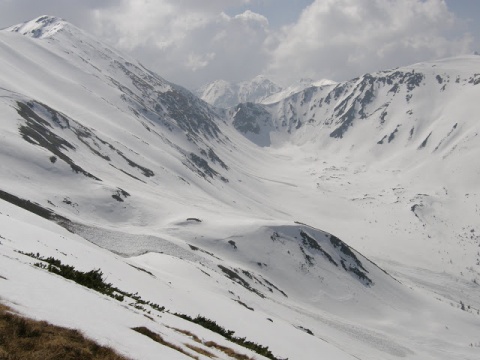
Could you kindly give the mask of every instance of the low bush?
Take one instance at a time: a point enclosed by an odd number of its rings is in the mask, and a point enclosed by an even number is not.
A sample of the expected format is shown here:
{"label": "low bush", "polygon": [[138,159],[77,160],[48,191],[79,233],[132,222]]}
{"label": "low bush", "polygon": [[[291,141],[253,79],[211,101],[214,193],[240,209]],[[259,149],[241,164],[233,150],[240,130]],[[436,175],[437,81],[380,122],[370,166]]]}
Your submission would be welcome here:
{"label": "low bush", "polygon": [[243,338],[234,336],[234,331],[225,329],[225,328],[219,325],[214,321],[207,318],[199,315],[195,319],[185,314],[175,313],[175,315],[181,318],[199,325],[209,330],[219,334],[223,336],[230,341],[246,348],[255,352],[260,355],[272,360],[281,360],[274,356],[267,346],[261,345],[248,340],[244,336]]}

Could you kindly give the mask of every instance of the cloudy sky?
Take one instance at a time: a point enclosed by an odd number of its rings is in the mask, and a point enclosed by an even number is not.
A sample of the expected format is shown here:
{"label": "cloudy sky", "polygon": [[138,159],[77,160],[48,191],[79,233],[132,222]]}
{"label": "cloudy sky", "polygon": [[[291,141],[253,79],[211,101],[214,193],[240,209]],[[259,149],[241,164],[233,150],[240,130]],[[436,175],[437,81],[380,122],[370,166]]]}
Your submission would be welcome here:
{"label": "cloudy sky", "polygon": [[235,82],[247,80],[259,74],[264,74],[281,85],[287,85],[301,78],[346,80],[367,72],[400,66],[422,61],[480,51],[480,1],[476,0],[81,0],[0,0],[0,29],[45,14],[59,16],[114,46],[129,53],[170,81],[192,88],[217,79],[223,79]]}

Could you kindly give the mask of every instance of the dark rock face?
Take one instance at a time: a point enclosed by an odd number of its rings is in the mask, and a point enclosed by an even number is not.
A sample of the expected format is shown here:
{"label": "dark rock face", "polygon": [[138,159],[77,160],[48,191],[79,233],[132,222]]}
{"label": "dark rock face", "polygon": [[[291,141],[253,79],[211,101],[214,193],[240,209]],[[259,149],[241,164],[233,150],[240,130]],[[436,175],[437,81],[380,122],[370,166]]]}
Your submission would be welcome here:
{"label": "dark rock face", "polygon": [[244,134],[249,133],[259,134],[261,129],[259,124],[266,125],[271,118],[270,114],[260,105],[252,103],[243,103],[245,104],[240,104],[235,107],[235,113],[233,117],[233,124],[235,128],[239,131]]}

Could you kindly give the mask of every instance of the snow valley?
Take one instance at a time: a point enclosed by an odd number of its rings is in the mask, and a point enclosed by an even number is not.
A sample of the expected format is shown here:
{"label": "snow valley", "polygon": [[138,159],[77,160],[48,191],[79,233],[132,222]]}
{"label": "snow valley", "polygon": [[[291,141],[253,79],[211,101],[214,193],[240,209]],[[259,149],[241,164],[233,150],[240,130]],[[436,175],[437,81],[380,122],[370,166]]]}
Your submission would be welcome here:
{"label": "snow valley", "polygon": [[22,315],[82,331],[86,336],[133,359],[233,359],[478,359],[480,352],[480,161],[479,126],[480,56],[463,56],[369,74],[341,83],[323,82],[284,91],[272,88],[259,103],[245,102],[223,109],[211,105],[61,19],[46,16],[0,31],[0,176],[0,301]]}

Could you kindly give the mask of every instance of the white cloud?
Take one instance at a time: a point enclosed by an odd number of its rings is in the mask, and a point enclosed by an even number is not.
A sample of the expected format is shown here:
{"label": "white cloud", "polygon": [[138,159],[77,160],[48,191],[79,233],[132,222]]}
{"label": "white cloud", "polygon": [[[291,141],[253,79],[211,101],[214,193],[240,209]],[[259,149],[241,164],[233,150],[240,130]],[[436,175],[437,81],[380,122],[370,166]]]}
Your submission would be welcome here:
{"label": "white cloud", "polygon": [[[169,80],[188,86],[198,86],[206,82],[219,78],[238,81],[254,76],[261,72],[266,65],[268,53],[264,44],[269,34],[268,21],[266,17],[248,10],[235,16],[228,16],[222,11],[225,7],[225,1],[215,0],[204,1],[202,6],[195,0],[160,0],[155,2],[147,0],[123,0],[120,6],[107,9],[96,9],[95,14],[97,26],[95,32],[119,48],[130,52]],[[244,0],[228,0],[230,5],[249,3]]]}
{"label": "white cloud", "polygon": [[269,23],[267,18],[261,14],[255,13],[249,10],[246,10],[246,11],[240,14],[235,16],[234,19],[245,22],[245,23],[254,25],[255,26],[260,26],[266,28],[268,27]]}
{"label": "white cloud", "polygon": [[296,23],[283,28],[279,38],[279,44],[272,54],[272,64],[269,69],[270,73],[287,81],[302,76],[317,78],[332,78],[338,80],[347,79],[367,72],[404,65],[415,62],[469,52],[472,39],[468,34],[456,39],[453,34],[458,20],[448,9],[444,1],[440,0],[317,0],[305,9]]}
{"label": "white cloud", "polygon": [[201,55],[201,54],[190,53],[188,57],[188,59],[186,63],[186,67],[190,69],[194,72],[207,66],[215,57],[215,53],[210,53]]}

